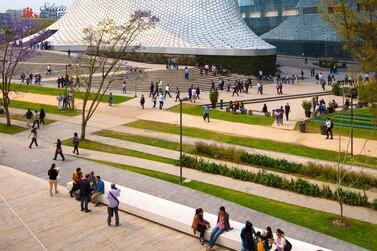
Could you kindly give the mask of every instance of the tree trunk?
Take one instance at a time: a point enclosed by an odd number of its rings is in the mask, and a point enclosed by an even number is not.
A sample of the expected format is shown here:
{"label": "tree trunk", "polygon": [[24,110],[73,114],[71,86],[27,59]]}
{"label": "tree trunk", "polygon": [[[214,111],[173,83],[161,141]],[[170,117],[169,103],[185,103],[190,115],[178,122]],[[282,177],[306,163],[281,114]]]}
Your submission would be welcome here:
{"label": "tree trunk", "polygon": [[9,109],[9,103],[7,104],[4,103],[4,110],[6,117],[6,124],[7,126],[11,126],[11,121]]}
{"label": "tree trunk", "polygon": [[86,131],[87,121],[85,120],[83,120],[81,124],[81,132],[80,141],[85,141],[86,135]]}
{"label": "tree trunk", "polygon": [[339,201],[340,209],[340,222],[343,223],[343,218],[344,216],[343,213],[344,215],[343,210],[343,202],[341,201]]}
{"label": "tree trunk", "polygon": [[9,107],[10,100],[8,94],[5,94],[3,91],[3,102],[4,112],[6,116],[6,124],[7,126],[11,126],[11,121]]}

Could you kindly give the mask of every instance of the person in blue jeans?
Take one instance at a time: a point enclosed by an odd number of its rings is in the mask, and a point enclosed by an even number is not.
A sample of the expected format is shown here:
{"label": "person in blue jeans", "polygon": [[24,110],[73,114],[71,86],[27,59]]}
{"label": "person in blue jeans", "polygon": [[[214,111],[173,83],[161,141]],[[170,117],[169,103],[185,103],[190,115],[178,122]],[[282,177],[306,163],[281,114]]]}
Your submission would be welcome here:
{"label": "person in blue jeans", "polygon": [[218,217],[216,227],[212,230],[208,244],[207,250],[212,250],[213,246],[214,246],[217,239],[224,231],[228,231],[234,229],[230,227],[229,218],[229,214],[225,211],[225,207],[221,206],[218,213]]}

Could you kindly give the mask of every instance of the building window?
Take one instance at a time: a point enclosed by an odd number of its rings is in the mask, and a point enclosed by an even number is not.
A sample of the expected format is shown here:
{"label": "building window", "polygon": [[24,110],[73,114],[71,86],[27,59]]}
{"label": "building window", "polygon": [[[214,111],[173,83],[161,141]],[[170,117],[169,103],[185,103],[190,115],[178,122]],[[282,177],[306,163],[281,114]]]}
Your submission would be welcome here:
{"label": "building window", "polygon": [[254,11],[256,12],[251,12],[249,16],[251,18],[260,18],[261,17],[261,13],[258,11]]}
{"label": "building window", "polygon": [[245,6],[253,6],[254,4],[254,0],[239,0],[239,6],[242,6],[240,7]]}
{"label": "building window", "polygon": [[268,11],[265,13],[265,17],[274,17],[278,16],[278,11]]}
{"label": "building window", "polygon": [[307,7],[303,8],[303,13],[304,15],[313,14],[318,14],[318,7],[316,6],[314,7]]}
{"label": "building window", "polygon": [[296,16],[300,13],[298,13],[298,9],[294,8],[295,9],[291,9],[283,10],[282,15],[283,16]]}

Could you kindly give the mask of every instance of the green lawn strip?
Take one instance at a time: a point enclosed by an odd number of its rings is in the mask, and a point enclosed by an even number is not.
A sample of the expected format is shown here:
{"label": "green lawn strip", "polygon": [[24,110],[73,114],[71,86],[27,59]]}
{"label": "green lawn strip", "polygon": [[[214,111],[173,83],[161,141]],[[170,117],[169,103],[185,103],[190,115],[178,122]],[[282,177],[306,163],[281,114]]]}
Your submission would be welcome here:
{"label": "green lawn strip", "polygon": [[[377,140],[377,130],[373,130],[360,128],[354,128],[353,131],[354,137],[357,138],[373,140]],[[333,129],[333,134],[336,135],[340,135],[348,137],[350,136],[351,127],[340,127],[336,125],[335,125]],[[306,132],[311,133],[316,133],[320,134],[320,124],[312,122],[307,121],[306,124]],[[297,123],[296,126],[295,130],[299,130],[299,123]]]}
{"label": "green lawn strip", "polygon": [[[12,84],[12,90],[18,92],[31,93],[45,95],[54,96],[58,96],[59,94],[63,94],[65,93],[65,89],[54,88],[48,87],[37,86],[21,84]],[[124,96],[113,95],[113,104],[117,104],[128,101],[128,100],[132,99],[132,97]],[[75,97],[78,99],[83,99],[84,95],[84,92],[81,92],[75,91]],[[102,99],[101,102],[108,102],[108,99],[109,95],[105,94]],[[93,99],[95,95],[95,93],[91,93],[89,97],[89,99]],[[68,91],[70,90],[69,88]]]}
{"label": "green lawn strip", "polygon": [[[95,134],[100,136],[123,140],[152,146],[171,150],[178,151],[180,150],[180,146],[179,143],[162,140],[154,138],[147,137],[129,134],[115,131],[107,130],[103,130],[101,131],[95,133]],[[182,148],[184,152],[189,153],[193,152],[195,148],[195,146],[186,144],[182,144]]]}
{"label": "green lawn strip", "polygon": [[6,124],[0,123],[0,133],[11,134],[11,135],[28,130],[28,128],[24,128],[16,125],[7,126]]}
{"label": "green lawn strip", "polygon": [[[337,215],[307,208],[276,201],[269,199],[222,187],[195,181],[191,181],[183,184],[183,186],[229,201],[266,214],[298,225],[339,239],[369,249],[373,249],[377,244],[377,238],[368,238],[368,241],[365,241],[365,233],[368,233],[368,236],[377,236],[377,225],[352,219],[345,218],[352,226],[346,229],[339,229],[328,222],[333,218],[338,216]],[[169,182],[175,184],[179,184],[179,177],[161,172],[109,162],[92,160],[88,160],[98,163],[137,173]],[[266,226],[270,224],[266,221]]]}
{"label": "green lawn strip", "polygon": [[44,109],[47,115],[47,117],[50,112],[50,114],[54,114],[66,116],[75,116],[80,115],[80,112],[75,110],[60,110],[55,106],[43,104],[34,103],[15,100],[11,100],[10,105],[11,109],[12,108],[22,109],[26,111],[29,107],[32,111],[38,110],[38,111],[42,108]]}
{"label": "green lawn strip", "polygon": [[[96,151],[99,151],[108,153],[134,157],[144,159],[160,162],[168,164],[175,165],[179,162],[176,160],[159,156],[142,152],[132,150],[115,146],[110,145],[97,142],[88,140],[86,140],[82,142],[81,141],[79,147],[85,149]],[[63,144],[69,146],[73,146],[72,141],[72,139],[68,139],[64,141],[63,140]]]}
{"label": "green lawn strip", "polygon": [[[291,144],[269,140],[265,140],[261,139],[244,137],[234,136],[196,128],[184,127],[183,130],[183,135],[186,136],[205,139],[214,140],[225,143],[272,151],[280,152],[289,154],[318,159],[336,162],[338,161],[338,152],[327,150],[295,144]],[[151,121],[138,120],[127,124],[127,126],[174,134],[179,134],[179,126],[177,125]],[[352,158],[348,158],[346,162],[349,164],[377,168],[377,158],[358,155]]]}
{"label": "green lawn strip", "polygon": [[[103,137],[107,137],[122,140],[148,145],[161,148],[172,150],[179,151],[179,143],[173,142],[152,138],[129,134],[115,131],[107,130],[103,130],[95,133],[95,134]],[[313,177],[308,176],[296,173],[289,172],[278,168],[272,168],[270,167],[266,169],[279,173],[284,174],[289,174],[299,178],[299,177],[314,180],[331,183],[335,183],[336,182],[330,179],[325,175],[313,178]],[[183,144],[183,152],[186,153],[200,156],[210,158],[212,157],[199,153],[195,151],[195,146],[191,145]],[[224,158],[219,157],[218,160],[228,161],[226,162],[237,164],[245,165],[260,168],[267,168],[260,166],[256,165],[252,165],[244,162],[235,160],[231,160]],[[368,186],[361,184],[355,184],[352,188],[364,189],[368,190],[369,188]],[[344,185],[348,185],[345,182]]]}
{"label": "green lawn strip", "polygon": [[[274,122],[274,118],[261,116],[256,116],[244,114],[235,114],[231,112],[224,112],[216,110],[210,110],[210,118],[213,119],[223,120],[228,121],[248,124],[259,125],[264,125],[269,126],[273,124]],[[199,105],[187,104],[183,104],[182,111],[185,114],[193,115],[198,116],[203,116],[203,111],[204,111],[203,107]],[[170,111],[178,113],[180,112],[180,108],[179,105],[178,105],[169,109]]]}

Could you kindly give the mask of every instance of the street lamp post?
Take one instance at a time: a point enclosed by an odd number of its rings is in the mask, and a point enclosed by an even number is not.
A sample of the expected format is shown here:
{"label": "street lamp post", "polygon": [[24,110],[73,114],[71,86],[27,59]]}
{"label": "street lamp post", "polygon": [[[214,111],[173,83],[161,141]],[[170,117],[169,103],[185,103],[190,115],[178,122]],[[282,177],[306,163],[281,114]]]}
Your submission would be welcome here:
{"label": "street lamp post", "polygon": [[190,99],[186,97],[181,99],[179,99],[180,103],[180,184],[184,183],[183,182],[182,171],[183,167],[182,158],[182,127],[182,103],[189,100]]}

